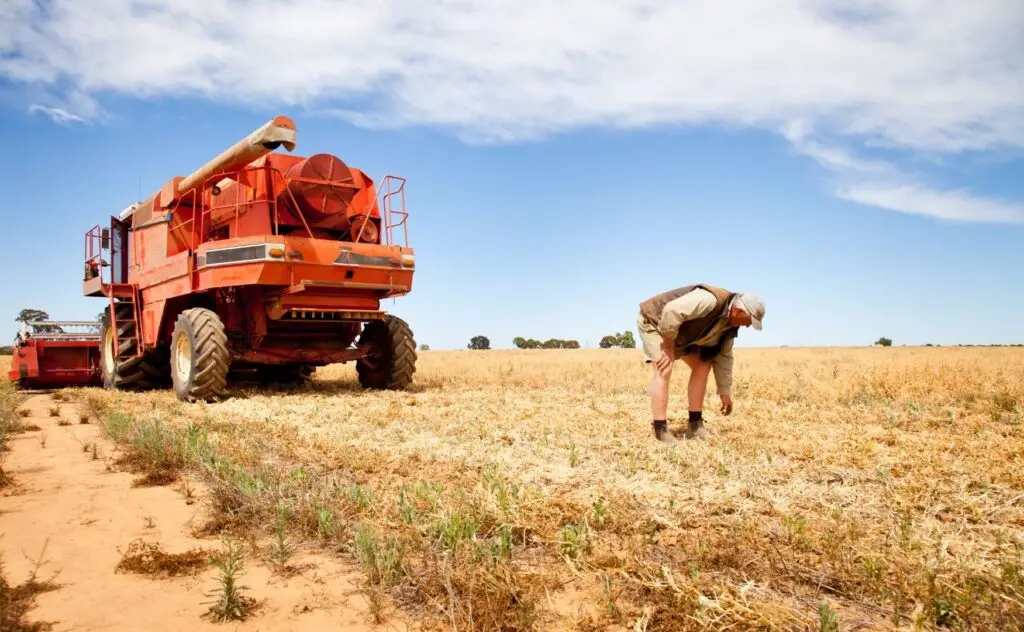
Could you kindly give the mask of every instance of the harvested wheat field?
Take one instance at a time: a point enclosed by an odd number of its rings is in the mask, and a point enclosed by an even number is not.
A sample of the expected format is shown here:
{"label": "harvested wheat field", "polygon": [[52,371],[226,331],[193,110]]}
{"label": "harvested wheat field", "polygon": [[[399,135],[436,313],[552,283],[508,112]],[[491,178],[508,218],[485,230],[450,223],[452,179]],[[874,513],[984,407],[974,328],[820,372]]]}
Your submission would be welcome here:
{"label": "harvested wheat field", "polygon": [[[320,369],[312,386],[291,390],[238,387],[229,401],[206,405],[179,404],[171,392],[119,393],[94,389],[69,389],[16,402],[10,389],[4,393],[6,410],[29,407],[27,417],[7,414],[6,495],[1,499],[5,589],[5,616],[53,623],[55,629],[215,629],[223,619],[236,629],[641,630],[766,630],[1021,629],[1024,624],[1024,473],[1024,351],[1013,348],[737,349],[734,414],[721,417],[712,379],[706,401],[710,438],[665,447],[650,437],[648,371],[635,350],[421,352],[416,384],[409,392],[363,392],[349,365]],[[89,507],[90,525],[77,518],[77,503],[35,502],[33,496],[76,485],[102,496]],[[45,539],[50,567],[73,569],[46,587],[28,577]],[[669,426],[685,424],[685,366],[674,377]],[[242,561],[241,589],[223,589],[234,558]],[[177,557],[125,555],[133,541],[137,552],[159,544]],[[45,413],[52,405],[75,411],[69,424]],[[85,550],[93,551],[90,566],[77,561]],[[147,524],[143,511],[164,512]]]}

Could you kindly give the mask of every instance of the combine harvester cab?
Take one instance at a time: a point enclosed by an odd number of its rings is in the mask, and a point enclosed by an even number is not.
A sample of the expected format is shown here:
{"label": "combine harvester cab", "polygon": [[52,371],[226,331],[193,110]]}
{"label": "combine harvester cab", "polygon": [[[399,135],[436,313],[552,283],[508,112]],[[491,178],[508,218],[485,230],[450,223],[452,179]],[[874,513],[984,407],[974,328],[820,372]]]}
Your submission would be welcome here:
{"label": "combine harvester cab", "polygon": [[84,386],[96,386],[100,385],[100,335],[96,321],[36,321],[24,324],[15,341],[12,354],[12,362],[8,377],[22,389],[39,389]]}
{"label": "combine harvester cab", "polygon": [[379,186],[362,171],[325,152],[305,157],[273,152],[280,147],[295,151],[296,127],[289,117],[279,116],[263,125],[190,174],[173,178],[148,198],[111,217],[109,227],[94,226],[86,235],[83,294],[107,299],[108,305],[101,329],[101,370],[104,386],[117,389],[173,388],[181,401],[210,401],[224,397],[229,376],[251,376],[265,383],[304,383],[318,366],[354,361],[361,384],[366,388],[402,389],[412,382],[417,349],[408,323],[381,310],[381,300],[405,295],[411,290],[415,261],[405,231],[404,179],[386,175]]}

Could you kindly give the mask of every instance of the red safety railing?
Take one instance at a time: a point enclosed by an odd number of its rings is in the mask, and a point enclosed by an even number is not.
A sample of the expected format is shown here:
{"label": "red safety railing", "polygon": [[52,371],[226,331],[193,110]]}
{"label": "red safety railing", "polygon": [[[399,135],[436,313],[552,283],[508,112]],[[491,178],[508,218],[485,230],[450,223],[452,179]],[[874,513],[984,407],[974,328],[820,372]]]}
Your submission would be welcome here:
{"label": "red safety railing", "polygon": [[[187,226],[191,227],[189,245],[193,251],[205,242],[209,219],[213,214],[230,209],[234,211],[228,222],[234,222],[236,230],[243,211],[257,205],[269,205],[271,214],[273,234],[278,234],[280,220],[278,198],[272,197],[242,202],[236,197],[234,203],[215,205],[205,208],[192,202],[197,194],[197,189],[191,189],[176,201],[170,210],[176,210],[189,201],[192,208],[197,210],[198,214],[176,226],[173,230],[177,231]],[[394,246],[393,231],[401,226],[403,230],[403,244],[408,248],[408,241],[404,191],[405,179],[396,176],[386,175],[377,191],[378,198],[377,203],[378,213],[383,224],[383,243]],[[291,210],[300,220],[308,235],[312,238],[313,233],[293,194],[289,185],[294,182],[320,185],[335,188],[356,188],[328,180],[300,177],[286,178],[279,169],[265,166],[245,168],[209,177],[203,183],[204,191],[214,180],[220,181],[226,178],[237,179],[249,172],[268,172],[281,183],[281,190],[289,197]],[[354,240],[358,242],[365,227],[364,222]],[[398,195],[397,210],[394,199]],[[395,221],[396,216],[401,217],[400,221]]]}
{"label": "red safety railing", "polygon": [[[293,181],[336,188],[350,185],[319,179],[298,177],[286,178],[279,169],[265,166],[250,166],[211,176],[204,180],[202,189],[192,188],[176,199],[169,211],[183,211],[190,207],[193,211],[192,217],[169,229],[174,234],[187,233],[187,248],[193,252],[203,243],[208,242],[207,233],[212,215],[229,209],[233,211],[227,221],[237,229],[241,216],[248,208],[260,205],[269,205],[273,234],[278,234],[280,225],[279,202],[275,196],[257,200],[241,201],[236,195],[232,203],[213,205],[205,209],[198,198],[199,192],[226,178],[240,179],[247,173],[268,173],[283,185],[280,190],[285,191],[291,202],[291,209],[301,221],[308,235],[312,238],[313,233],[289,186]],[[381,242],[387,245],[398,245],[394,234],[398,228],[402,228],[401,243],[408,248],[407,212],[405,206],[405,179],[398,176],[385,175],[378,186],[375,201],[379,217],[383,227]],[[97,224],[85,234],[85,265],[101,277],[104,284],[111,283],[111,273],[104,270],[113,266],[112,255],[113,236],[111,229]],[[362,222],[354,241],[359,242],[365,229],[366,222]],[[134,255],[138,246],[135,240],[129,240]]]}
{"label": "red safety railing", "polygon": [[[111,256],[112,235],[109,227],[102,227],[97,224],[86,233],[85,240],[85,266],[94,273],[92,277],[100,276],[104,284],[110,283],[110,274],[109,269],[112,265]],[[109,254],[105,259],[104,253]]]}
{"label": "red safety railing", "polygon": [[[407,221],[408,213],[405,209],[405,197],[404,190],[406,179],[397,176],[386,175],[383,179],[377,194],[383,193],[379,207],[379,211],[385,223],[386,241],[387,245],[396,245],[392,233],[394,229],[401,227],[402,229],[404,247],[408,247]],[[392,201],[397,195],[399,208],[395,209]],[[393,222],[394,215],[399,215],[402,219],[397,223]],[[397,189],[392,189],[393,181],[398,181]]]}
{"label": "red safety railing", "polygon": [[88,231],[85,236],[85,266],[89,269],[95,271],[98,276],[102,271],[102,247],[101,234],[102,228],[97,224]]}

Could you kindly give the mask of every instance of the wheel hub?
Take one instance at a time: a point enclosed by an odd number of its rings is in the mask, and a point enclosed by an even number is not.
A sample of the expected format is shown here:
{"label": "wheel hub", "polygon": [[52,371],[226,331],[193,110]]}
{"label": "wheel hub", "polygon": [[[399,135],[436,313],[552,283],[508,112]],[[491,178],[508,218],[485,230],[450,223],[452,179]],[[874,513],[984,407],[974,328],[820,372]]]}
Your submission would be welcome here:
{"label": "wheel hub", "polygon": [[175,340],[173,353],[175,373],[180,383],[187,383],[190,376],[191,368],[191,345],[188,335],[184,334],[180,334]]}
{"label": "wheel hub", "polygon": [[104,367],[109,375],[114,374],[116,363],[114,356],[115,351],[114,344],[114,338],[113,334],[114,326],[112,323],[104,332],[104,336],[103,343],[105,351],[104,358]]}

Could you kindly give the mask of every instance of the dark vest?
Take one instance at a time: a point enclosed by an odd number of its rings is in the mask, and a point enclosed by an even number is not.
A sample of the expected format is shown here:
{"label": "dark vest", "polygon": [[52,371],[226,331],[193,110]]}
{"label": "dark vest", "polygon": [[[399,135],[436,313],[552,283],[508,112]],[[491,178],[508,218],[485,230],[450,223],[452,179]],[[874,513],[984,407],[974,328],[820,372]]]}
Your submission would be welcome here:
{"label": "dark vest", "polygon": [[731,300],[736,294],[725,289],[705,284],[694,284],[664,292],[648,299],[640,304],[641,315],[651,324],[657,326],[666,304],[699,288],[710,292],[716,297],[716,304],[710,313],[703,317],[683,322],[678,331],[675,343],[677,353],[684,355],[697,351],[702,359],[706,361],[718,356],[725,342],[738,336],[738,327],[728,326],[712,345],[695,345],[694,342],[703,338],[715,325],[719,320],[728,318],[728,306]]}

